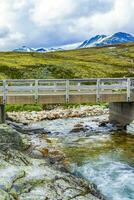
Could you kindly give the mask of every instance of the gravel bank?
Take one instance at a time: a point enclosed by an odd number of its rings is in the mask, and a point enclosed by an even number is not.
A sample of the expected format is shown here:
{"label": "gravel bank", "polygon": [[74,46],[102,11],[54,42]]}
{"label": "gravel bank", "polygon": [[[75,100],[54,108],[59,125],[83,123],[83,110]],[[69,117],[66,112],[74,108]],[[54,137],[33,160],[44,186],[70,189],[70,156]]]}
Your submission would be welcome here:
{"label": "gravel bank", "polygon": [[100,106],[82,106],[78,108],[67,109],[57,108],[49,111],[45,111],[35,112],[8,112],[7,115],[7,119],[13,121],[20,123],[27,124],[34,122],[37,122],[45,120],[50,120],[62,118],[81,117],[94,116],[98,116],[102,115],[107,114],[109,113],[109,109],[104,108]]}

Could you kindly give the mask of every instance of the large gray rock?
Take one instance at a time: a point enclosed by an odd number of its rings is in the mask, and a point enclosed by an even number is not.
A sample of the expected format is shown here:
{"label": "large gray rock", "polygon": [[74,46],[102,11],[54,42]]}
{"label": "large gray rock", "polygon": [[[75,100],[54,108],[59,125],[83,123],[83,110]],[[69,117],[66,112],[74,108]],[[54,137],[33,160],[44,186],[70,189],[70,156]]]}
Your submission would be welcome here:
{"label": "large gray rock", "polygon": [[13,199],[8,193],[1,189],[0,190],[0,200],[13,200]]}
{"label": "large gray rock", "polygon": [[28,165],[23,165],[20,158],[20,164],[19,162],[17,166],[16,160],[14,160],[14,164],[11,164],[1,158],[0,161],[0,200],[13,200],[17,199],[22,200],[42,200],[46,199],[53,200],[60,200],[58,199],[65,200],[73,199],[80,200],[99,200],[91,194],[92,192],[91,188],[88,182],[84,181],[80,178],[76,178],[76,177],[68,173],[64,172],[62,172],[52,167],[47,165],[47,162],[46,164],[42,158],[42,160],[36,159],[31,159],[31,163]]}
{"label": "large gray rock", "polygon": [[[71,173],[61,171],[56,168],[56,165],[52,166],[47,163],[47,159],[41,156],[37,159],[29,156],[31,154],[25,154],[20,150],[24,150],[29,144],[28,140],[21,134],[10,127],[6,125],[0,125],[0,135],[1,133],[0,142],[0,200],[17,200],[15,199],[24,200],[68,200],[72,199],[77,200],[98,200],[98,198],[94,196],[92,185],[80,178],[78,178],[70,174]],[[37,154],[37,152],[34,151],[37,157],[41,154]]]}
{"label": "large gray rock", "polygon": [[9,148],[12,149],[23,150],[29,147],[30,143],[29,143],[27,138],[26,137],[15,130],[13,129],[9,126],[5,124],[0,124],[0,150],[5,150]]}

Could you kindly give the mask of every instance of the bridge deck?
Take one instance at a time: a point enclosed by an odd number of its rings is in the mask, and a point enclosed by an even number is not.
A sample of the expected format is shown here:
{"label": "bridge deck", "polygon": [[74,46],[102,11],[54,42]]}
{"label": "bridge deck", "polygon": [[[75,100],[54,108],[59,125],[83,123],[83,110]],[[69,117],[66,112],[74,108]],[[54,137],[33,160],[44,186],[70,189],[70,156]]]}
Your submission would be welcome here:
{"label": "bridge deck", "polygon": [[125,102],[134,101],[134,78],[119,78],[115,79],[107,78],[106,79],[102,78],[103,79],[86,79],[54,80],[6,80],[0,81],[0,104],[32,104],[36,103],[45,104],[73,103],[87,103],[92,102],[90,103],[107,102],[105,103],[114,102]]}

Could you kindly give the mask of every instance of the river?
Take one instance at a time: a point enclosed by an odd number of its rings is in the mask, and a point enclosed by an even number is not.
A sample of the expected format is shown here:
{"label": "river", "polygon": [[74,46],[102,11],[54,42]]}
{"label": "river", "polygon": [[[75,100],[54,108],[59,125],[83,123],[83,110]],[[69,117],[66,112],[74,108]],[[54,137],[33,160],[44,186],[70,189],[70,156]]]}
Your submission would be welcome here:
{"label": "river", "polygon": [[[91,182],[95,183],[100,191],[106,196],[108,200],[134,200],[134,135],[132,130],[134,130],[133,126],[131,126],[131,131],[117,131],[115,127],[110,124],[100,126],[100,121],[105,120],[108,116],[102,116],[100,117],[72,118],[66,119],[60,119],[48,121],[42,121],[31,126],[36,127],[43,127],[48,129],[52,133],[48,136],[55,141],[54,145],[63,151],[69,159],[71,172],[78,176],[82,176],[83,177]],[[82,127],[86,127],[86,129],[82,129],[73,131],[74,127]],[[37,138],[33,138],[34,140]]]}

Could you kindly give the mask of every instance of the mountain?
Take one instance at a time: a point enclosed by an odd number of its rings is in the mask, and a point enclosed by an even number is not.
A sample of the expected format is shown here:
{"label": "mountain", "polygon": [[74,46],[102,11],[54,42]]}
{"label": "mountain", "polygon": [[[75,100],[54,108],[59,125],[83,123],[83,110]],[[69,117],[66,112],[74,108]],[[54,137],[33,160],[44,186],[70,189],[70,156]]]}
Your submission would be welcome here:
{"label": "mountain", "polygon": [[85,47],[96,44],[98,42],[103,40],[106,36],[107,35],[95,35],[97,36],[90,38],[92,39],[86,40],[78,47],[81,48]]}
{"label": "mountain", "polygon": [[43,53],[47,51],[48,50],[42,47],[38,48],[34,49],[36,48],[32,48],[25,46],[20,47],[22,48],[17,48],[12,51],[17,52],[38,52]]}
{"label": "mountain", "polygon": [[41,47],[41,48],[34,49],[35,52],[38,52],[43,53],[47,51],[45,48]]}
{"label": "mountain", "polygon": [[86,40],[83,42],[76,43],[72,44],[64,45],[56,47],[46,48],[42,47],[38,48],[32,48],[25,46],[21,46],[23,47],[15,49],[12,51],[19,52],[37,52],[41,53],[57,51],[70,50],[82,48],[93,47],[99,47],[111,45],[121,44],[123,43],[134,42],[134,36],[130,34],[121,32],[118,32],[112,35],[97,35],[93,37],[88,40]]}
{"label": "mountain", "polygon": [[100,46],[100,47],[102,46],[113,45],[125,43],[132,42],[134,42],[134,36],[130,34],[121,32],[118,32],[112,35],[107,36],[105,35],[98,35],[89,39],[89,40],[84,41],[79,47],[80,48],[92,47],[96,46]]}
{"label": "mountain", "polygon": [[56,48],[50,47],[52,48],[48,48],[47,51],[50,52],[56,51],[60,51],[65,50],[63,48],[59,47],[54,47]]}
{"label": "mountain", "polygon": [[22,46],[21,48],[17,48],[12,51],[17,52],[34,52],[34,49],[32,48],[30,48],[26,46]]}
{"label": "mountain", "polygon": [[76,49],[80,46],[82,42],[78,42],[76,43],[63,45],[60,47],[65,50],[71,50]]}
{"label": "mountain", "polygon": [[45,47],[35,48],[30,48],[26,46],[22,46],[21,48],[17,48],[12,51],[17,52],[37,52],[42,53],[49,52],[60,51],[69,50],[76,49],[81,43],[80,41],[79,43],[69,44],[56,47],[44,48]]}
{"label": "mountain", "polygon": [[32,48],[25,46],[20,47],[22,48],[17,48],[12,51],[17,52],[35,52],[42,53],[56,51],[65,50],[61,48],[60,47],[54,48],[48,48],[48,49],[43,47],[37,48]]}

